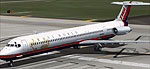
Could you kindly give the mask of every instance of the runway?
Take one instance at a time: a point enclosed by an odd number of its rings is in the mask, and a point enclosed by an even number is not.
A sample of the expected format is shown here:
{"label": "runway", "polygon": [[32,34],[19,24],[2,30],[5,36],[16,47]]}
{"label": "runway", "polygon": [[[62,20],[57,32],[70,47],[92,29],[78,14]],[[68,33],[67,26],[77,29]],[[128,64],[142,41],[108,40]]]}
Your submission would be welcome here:
{"label": "runway", "polygon": [[[142,44],[130,44],[122,45],[118,44],[110,45],[111,44],[106,45],[102,52],[98,52],[93,50],[94,47],[92,46],[82,46],[81,49],[75,49],[71,48],[65,49],[59,51],[55,51],[43,54],[30,57],[22,59],[16,60],[15,59],[14,66],[15,67],[8,67],[6,62],[0,60],[0,68],[3,69],[3,68],[6,69],[128,69],[126,68],[133,69],[149,69],[150,67],[150,44],[146,43],[148,44],[140,43]],[[0,34],[0,40],[7,38],[9,38],[15,36],[27,35],[31,34],[35,34],[35,31],[39,33],[48,31],[61,29],[74,27],[81,26],[89,24],[94,24],[99,22],[94,22],[84,21],[56,19],[40,18],[23,17],[5,16],[0,16],[0,29],[1,27]],[[117,36],[111,39],[114,40],[133,40],[142,35],[141,41],[142,40],[150,40],[150,25],[143,25],[129,24],[129,26],[133,28],[133,31],[130,33],[126,35],[121,36]],[[122,54],[117,57],[119,58],[113,58],[117,52],[124,48],[128,48],[125,50],[124,50]],[[7,41],[2,41],[0,45],[0,50],[4,47],[9,40],[5,40]],[[138,21],[140,21],[139,18]]]}

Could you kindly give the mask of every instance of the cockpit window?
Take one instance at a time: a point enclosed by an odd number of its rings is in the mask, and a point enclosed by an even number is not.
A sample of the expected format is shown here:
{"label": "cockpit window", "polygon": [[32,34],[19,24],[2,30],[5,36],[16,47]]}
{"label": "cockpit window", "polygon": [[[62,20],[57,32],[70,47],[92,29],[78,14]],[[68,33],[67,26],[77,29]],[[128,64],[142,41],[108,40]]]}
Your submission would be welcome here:
{"label": "cockpit window", "polygon": [[13,44],[8,44],[5,46],[9,46],[13,47],[15,45]]}
{"label": "cockpit window", "polygon": [[21,47],[20,43],[19,45],[18,43],[18,47]]}
{"label": "cockpit window", "polygon": [[21,44],[8,44],[5,46],[12,47],[21,47]]}
{"label": "cockpit window", "polygon": [[9,45],[13,47],[14,45],[15,44],[11,44]]}
{"label": "cockpit window", "polygon": [[10,46],[10,44],[8,44],[5,46]]}

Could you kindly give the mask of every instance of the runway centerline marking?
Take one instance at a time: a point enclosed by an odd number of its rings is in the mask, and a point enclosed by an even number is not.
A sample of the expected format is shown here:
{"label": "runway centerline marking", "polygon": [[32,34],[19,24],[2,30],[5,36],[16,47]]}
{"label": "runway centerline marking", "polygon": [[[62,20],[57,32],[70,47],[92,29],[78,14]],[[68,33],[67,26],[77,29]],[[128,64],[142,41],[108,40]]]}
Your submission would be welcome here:
{"label": "runway centerline marking", "polygon": [[118,60],[106,59],[101,59],[90,57],[79,56],[71,55],[66,55],[68,56],[63,56],[61,57],[68,58],[75,59],[89,61],[93,61],[105,63],[118,64],[123,65],[132,66],[139,67],[150,68],[150,64],[141,63],[131,62]]}

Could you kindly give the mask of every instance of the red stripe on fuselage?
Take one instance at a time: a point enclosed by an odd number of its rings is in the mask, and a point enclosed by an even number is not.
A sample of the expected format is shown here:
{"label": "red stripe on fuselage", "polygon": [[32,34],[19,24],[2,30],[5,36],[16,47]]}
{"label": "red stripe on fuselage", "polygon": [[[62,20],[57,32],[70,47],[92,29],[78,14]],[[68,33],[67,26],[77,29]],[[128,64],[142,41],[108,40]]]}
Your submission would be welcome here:
{"label": "red stripe on fuselage", "polygon": [[[57,48],[69,45],[76,44],[82,41],[85,41],[86,40],[81,40],[81,41],[78,41],[69,43],[56,46],[48,47],[49,48],[40,49],[36,50],[23,53],[14,54],[10,55],[0,55],[0,58],[10,58],[8,57],[12,58],[10,57],[16,57],[16,56],[28,54],[42,51],[51,49],[56,48]],[[113,36],[115,35],[113,34],[109,34],[111,35],[107,35],[99,37],[89,39],[85,39],[88,40],[93,40],[106,37]]]}

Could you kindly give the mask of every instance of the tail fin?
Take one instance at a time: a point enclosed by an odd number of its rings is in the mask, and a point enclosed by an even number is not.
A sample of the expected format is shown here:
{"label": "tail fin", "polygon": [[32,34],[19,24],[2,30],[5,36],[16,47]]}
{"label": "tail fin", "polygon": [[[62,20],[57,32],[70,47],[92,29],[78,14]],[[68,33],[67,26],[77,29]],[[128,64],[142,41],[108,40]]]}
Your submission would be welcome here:
{"label": "tail fin", "polygon": [[150,5],[150,3],[146,3],[134,1],[126,1],[122,2],[112,2],[112,4],[123,5],[121,10],[119,14],[120,15],[118,15],[116,20],[123,21],[124,22],[124,26],[128,26],[128,24],[127,20],[130,10],[131,6],[138,5],[136,6],[141,5]]}

